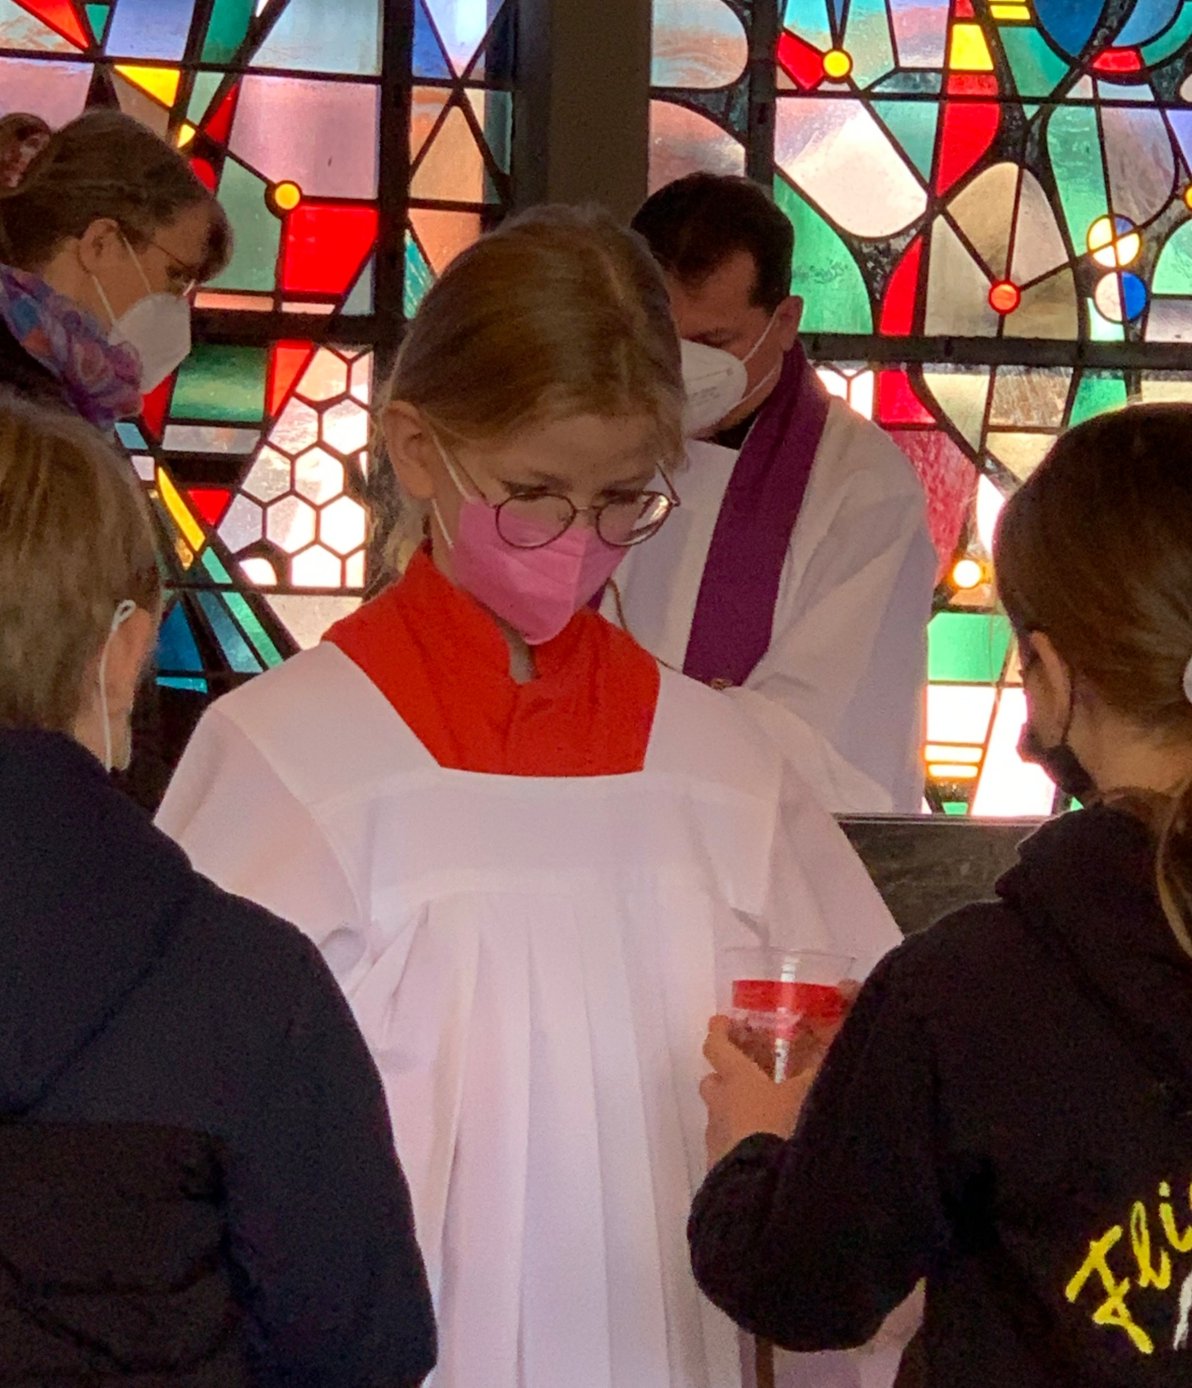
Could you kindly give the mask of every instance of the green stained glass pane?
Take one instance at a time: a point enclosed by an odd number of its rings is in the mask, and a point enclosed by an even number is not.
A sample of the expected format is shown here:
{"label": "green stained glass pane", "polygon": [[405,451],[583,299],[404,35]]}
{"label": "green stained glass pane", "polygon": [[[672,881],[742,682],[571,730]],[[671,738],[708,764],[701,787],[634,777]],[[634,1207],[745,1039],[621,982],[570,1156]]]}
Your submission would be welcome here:
{"label": "green stained glass pane", "polygon": [[373,75],[380,72],[380,0],[289,0],[255,56],[256,66],[316,72]]}
{"label": "green stained glass pane", "polygon": [[1068,77],[1070,70],[1068,63],[1051,49],[1042,33],[1038,29],[1016,26],[1001,26],[999,34],[1019,94],[1026,98],[1048,96]]}
{"label": "green stained glass pane", "polygon": [[102,44],[110,16],[110,4],[85,4],[86,17],[97,43]]}
{"label": "green stained glass pane", "polygon": [[784,26],[815,47],[826,50],[834,45],[826,0],[787,0],[784,18]]}
{"label": "green stained glass pane", "polygon": [[1000,679],[1010,646],[1011,632],[1009,621],[1002,614],[982,613],[942,612],[933,617],[929,627],[929,679],[933,682],[995,684]]}
{"label": "green stained glass pane", "polygon": [[228,612],[223,595],[209,592],[200,592],[196,597],[232,670],[241,674],[256,674],[261,672],[262,666]]}
{"label": "green stained glass pane", "polygon": [[967,815],[969,807],[965,801],[949,801],[943,803],[943,807],[945,814],[955,816],[963,816]]}
{"label": "green stained glass pane", "polygon": [[1069,418],[1069,426],[1074,426],[1093,416],[1124,406],[1127,402],[1127,392],[1124,380],[1120,376],[1087,374],[1081,378],[1077,387]]}
{"label": "green stained glass pane", "polygon": [[434,281],[433,273],[423,254],[411,234],[406,233],[404,311],[407,318],[412,318]]}
{"label": "green stained glass pane", "polygon": [[[283,656],[243,597],[238,592],[226,592],[222,595],[226,600],[227,606],[255,645],[263,663],[267,666],[281,663]],[[214,551],[208,548],[203,553],[203,565],[211,579],[222,587],[230,587],[233,581],[228,571]]]}
{"label": "green stained glass pane", "polygon": [[1192,294],[1192,222],[1185,222],[1177,228],[1167,241],[1157,263],[1152,282],[1152,293],[1157,294],[1169,294],[1182,296]]}
{"label": "green stained glass pane", "polygon": [[254,12],[254,0],[215,0],[202,54],[202,61],[210,63],[226,63],[232,60],[245,37]]}
{"label": "green stained glass pane", "polygon": [[938,101],[909,100],[879,101],[874,103],[874,112],[888,128],[894,138],[924,177],[931,177],[941,107]]}
{"label": "green stained glass pane", "polygon": [[852,78],[858,85],[867,86],[891,73],[896,66],[885,0],[852,0],[848,7],[844,44],[853,61]]}
{"label": "green stained glass pane", "polygon": [[271,291],[275,286],[282,224],[265,202],[266,183],[232,158],[225,163],[219,187],[220,200],[228,214],[236,233],[232,261],[210,286],[217,289]]}
{"label": "green stained glass pane", "polygon": [[1094,342],[1121,342],[1125,340],[1124,325],[1113,322],[1103,316],[1097,308],[1093,300],[1089,299],[1086,303],[1089,325],[1089,339]]}
{"label": "green stained glass pane", "polygon": [[803,297],[804,305],[801,327],[808,332],[870,333],[873,329],[872,310],[864,279],[853,255],[841,237],[794,189],[785,179],[780,177],[775,182],[775,201],[795,227],[795,251],[791,293]]}
{"label": "green stained glass pane", "polygon": [[223,423],[258,422],[263,420],[268,356],[267,348],[199,344],[180,370],[174,392],[171,413],[177,419],[211,420]]}
{"label": "green stained glass pane", "polygon": [[374,307],[374,262],[370,259],[359,276],[344,305],[343,312],[352,315],[365,315],[371,313]]}
{"label": "green stained glass pane", "polygon": [[188,106],[187,117],[190,122],[197,126],[205,116],[211,103],[223,80],[223,74],[219,73],[200,72],[195,74],[191,96]]}
{"label": "green stained glass pane", "polygon": [[1078,254],[1085,250],[1089,231],[1094,221],[1108,213],[1108,202],[1097,114],[1093,107],[1066,107],[1055,110],[1048,125],[1047,141],[1064,213],[1072,240]]}

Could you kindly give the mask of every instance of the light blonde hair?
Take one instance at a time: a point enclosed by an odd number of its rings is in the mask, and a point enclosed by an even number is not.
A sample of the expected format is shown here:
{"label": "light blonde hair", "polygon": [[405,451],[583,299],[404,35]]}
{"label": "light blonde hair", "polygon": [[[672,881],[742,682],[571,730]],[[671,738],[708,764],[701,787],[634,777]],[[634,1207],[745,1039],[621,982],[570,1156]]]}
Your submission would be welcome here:
{"label": "light blonde hair", "polygon": [[[198,281],[207,282],[227,264],[231,253],[231,232],[227,217],[209,189],[196,176],[185,157],[137,120],[113,110],[91,110],[51,134],[12,188],[0,188],[0,259],[29,272],[42,270],[65,239],[81,236],[96,219],[109,218],[117,222],[135,249],[144,250],[157,231],[194,206],[208,206],[211,217],[203,263],[196,268]],[[16,113],[0,123],[0,168],[16,157],[23,142],[49,128],[38,118]]]}
{"label": "light blonde hair", "polygon": [[[684,400],[678,340],[662,275],[643,240],[599,210],[544,206],[511,220],[464,251],[430,290],[407,332],[379,406],[401,399],[416,406],[444,442],[501,444],[531,425],[582,415],[650,417],[656,427],[658,463],[670,467],[683,455],[681,413]],[[405,523],[397,527],[387,550],[392,563],[421,536],[422,514],[407,501]]]}
{"label": "light blonde hair", "polygon": [[139,485],[129,465],[94,429],[62,412],[43,410],[6,393],[0,396],[0,726],[71,732],[82,708],[87,670],[106,640],[117,605],[127,598],[156,615],[162,598],[151,525]]}
{"label": "light blonde hair", "polygon": [[[1181,404],[1138,405],[1085,422],[1060,438],[1041,465],[1004,507],[996,536],[994,560],[999,596],[1017,633],[1044,632],[1079,680],[1085,682],[1106,705],[1161,743],[1192,744],[1192,706],[1183,688],[1185,666],[1192,656],[1192,406]],[[1183,948],[1192,955],[1192,783],[1191,779],[1171,796],[1129,796],[1125,802],[1150,822],[1157,836],[1156,877],[1161,903],[1173,931]]]}

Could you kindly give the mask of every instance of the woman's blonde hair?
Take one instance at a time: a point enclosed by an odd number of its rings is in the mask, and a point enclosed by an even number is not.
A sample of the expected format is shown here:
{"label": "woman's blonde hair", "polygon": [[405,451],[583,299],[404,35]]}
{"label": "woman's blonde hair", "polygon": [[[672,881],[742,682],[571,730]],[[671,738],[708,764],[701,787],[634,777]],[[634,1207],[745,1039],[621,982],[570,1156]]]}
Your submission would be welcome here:
{"label": "woman's blonde hair", "polygon": [[[1184,689],[1184,671],[1192,655],[1192,406],[1181,404],[1138,405],[1090,420],[1061,436],[1041,465],[1003,509],[996,537],[994,563],[1000,598],[1017,633],[1044,632],[1074,673],[1107,705],[1144,732],[1172,744],[1192,744],[1192,705]],[[1171,797],[1132,797],[1158,833],[1157,884],[1165,913],[1181,945],[1192,955],[1192,783],[1191,779]]]}
{"label": "woman's blonde hair", "polygon": [[44,268],[64,240],[82,235],[96,219],[109,218],[118,223],[136,250],[145,249],[157,231],[194,206],[207,206],[211,215],[205,255],[195,277],[208,281],[228,263],[231,251],[231,232],[227,217],[209,189],[198,178],[183,155],[133,118],[112,110],[91,110],[52,133],[39,118],[15,113],[0,123],[0,169],[19,158],[22,144],[44,132],[45,142],[9,188],[0,186],[0,260],[32,273]]}
{"label": "woman's blonde hair", "polygon": [[[662,275],[643,240],[599,210],[544,206],[513,219],[463,252],[430,290],[406,333],[380,407],[398,399],[415,405],[445,441],[500,444],[532,425],[586,414],[601,416],[647,416],[655,424],[659,464],[669,467],[681,457],[683,391],[678,340]],[[396,539],[412,539],[406,525]]]}
{"label": "woman's blonde hair", "polygon": [[151,525],[138,481],[129,465],[96,431],[65,413],[39,409],[10,394],[0,395],[0,726],[71,732],[84,703],[88,668],[106,641],[117,605],[127,598],[156,615],[162,598]]}

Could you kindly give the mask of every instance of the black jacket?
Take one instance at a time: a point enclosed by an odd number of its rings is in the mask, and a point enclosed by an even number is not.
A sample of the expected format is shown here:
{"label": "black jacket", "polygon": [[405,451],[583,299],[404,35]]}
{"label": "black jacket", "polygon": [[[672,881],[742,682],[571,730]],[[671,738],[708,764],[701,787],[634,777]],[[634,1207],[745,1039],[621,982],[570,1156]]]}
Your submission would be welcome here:
{"label": "black jacket", "polygon": [[403,1387],[419,1382],[434,1364],[433,1320],[406,1187],[393,1150],[381,1084],[341,994],[312,945],[294,928],[211,885],[106,779],[96,759],[72,741],[56,735],[0,731],[0,1382],[36,1385],[125,1382],[144,1388],[235,1388],[250,1385]]}
{"label": "black jacket", "polygon": [[693,1210],[690,1235],[695,1274],[710,1297],[749,1329],[801,1351],[861,1344],[923,1276],[929,1286],[923,1344],[929,1388],[1129,1388],[1192,1382],[1192,967],[1163,918],[1152,883],[1153,847],[1141,823],[1113,809],[1099,807],[1049,823],[1022,847],[1020,862],[999,884],[1000,903],[968,907],[896,950],[875,971],[831,1052],[791,1142],[759,1135],[745,1141],[710,1174]]}

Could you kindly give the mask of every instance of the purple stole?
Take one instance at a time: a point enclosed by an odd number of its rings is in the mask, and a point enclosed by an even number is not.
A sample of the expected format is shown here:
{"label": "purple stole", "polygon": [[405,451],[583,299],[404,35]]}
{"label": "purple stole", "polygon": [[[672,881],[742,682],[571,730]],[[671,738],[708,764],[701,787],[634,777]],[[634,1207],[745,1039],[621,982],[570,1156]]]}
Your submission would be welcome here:
{"label": "purple stole", "polygon": [[827,419],[830,396],[797,343],[787,354],[778,383],[762,409],[741,450],[720,509],[701,582],[684,663],[684,674],[719,688],[743,685],[770,645],[781,575]]}

